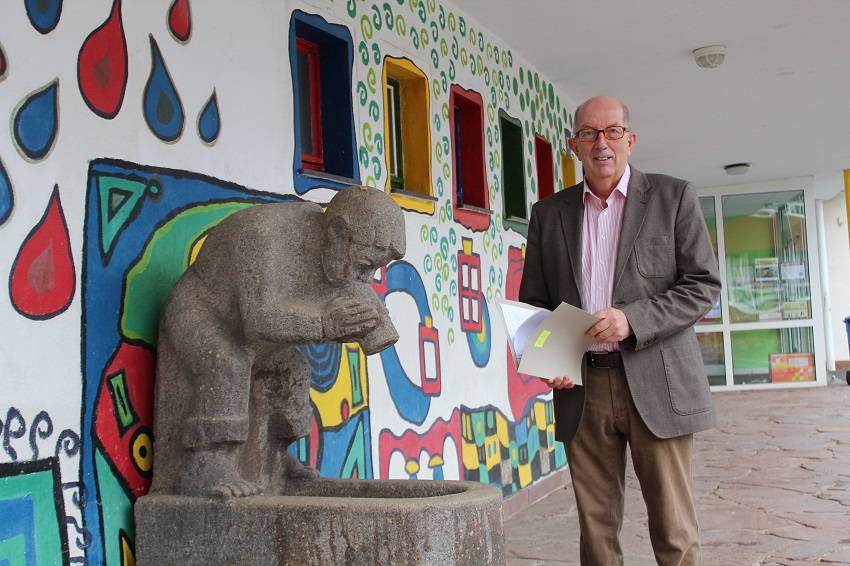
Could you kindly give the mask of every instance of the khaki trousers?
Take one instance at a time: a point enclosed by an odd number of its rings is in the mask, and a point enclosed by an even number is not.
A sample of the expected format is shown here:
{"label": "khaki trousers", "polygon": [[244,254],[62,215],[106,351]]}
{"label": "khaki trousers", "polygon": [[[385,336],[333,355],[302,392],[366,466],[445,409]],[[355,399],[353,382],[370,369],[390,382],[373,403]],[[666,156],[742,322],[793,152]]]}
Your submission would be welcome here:
{"label": "khaki trousers", "polygon": [[664,566],[701,564],[698,528],[692,493],[692,460],[693,434],[661,440],[650,432],[637,412],[622,368],[599,369],[588,366],[585,385],[587,389],[584,411],[576,436],[566,447],[580,525],[580,561],[583,566],[623,565],[623,556],[619,540],[624,511],[626,444],[630,449],[633,463],[647,509],[649,535],[657,563]]}

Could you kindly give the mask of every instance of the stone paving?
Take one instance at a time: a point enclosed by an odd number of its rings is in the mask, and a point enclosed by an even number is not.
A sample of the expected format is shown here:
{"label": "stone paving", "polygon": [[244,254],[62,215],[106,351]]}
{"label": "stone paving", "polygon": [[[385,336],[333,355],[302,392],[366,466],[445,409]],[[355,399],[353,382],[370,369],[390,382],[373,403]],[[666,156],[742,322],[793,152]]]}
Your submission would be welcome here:
{"label": "stone paving", "polygon": [[[827,387],[719,392],[714,394],[721,425],[695,437],[694,487],[703,548],[703,561],[706,566],[837,564],[850,565],[850,387],[835,379]],[[504,521],[508,566],[578,565],[578,526],[571,486],[567,484]],[[624,524],[621,538],[627,566],[655,565],[646,527],[645,509],[636,477],[629,466]]]}

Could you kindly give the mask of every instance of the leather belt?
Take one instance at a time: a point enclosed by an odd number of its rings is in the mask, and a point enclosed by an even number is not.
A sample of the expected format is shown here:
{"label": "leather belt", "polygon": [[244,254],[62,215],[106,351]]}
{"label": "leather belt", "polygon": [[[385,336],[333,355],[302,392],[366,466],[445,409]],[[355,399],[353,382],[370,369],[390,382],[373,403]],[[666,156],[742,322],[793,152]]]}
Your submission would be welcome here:
{"label": "leather belt", "polygon": [[589,351],[585,353],[587,364],[592,367],[599,369],[622,368],[623,366],[621,355],[619,351],[609,352],[595,352]]}

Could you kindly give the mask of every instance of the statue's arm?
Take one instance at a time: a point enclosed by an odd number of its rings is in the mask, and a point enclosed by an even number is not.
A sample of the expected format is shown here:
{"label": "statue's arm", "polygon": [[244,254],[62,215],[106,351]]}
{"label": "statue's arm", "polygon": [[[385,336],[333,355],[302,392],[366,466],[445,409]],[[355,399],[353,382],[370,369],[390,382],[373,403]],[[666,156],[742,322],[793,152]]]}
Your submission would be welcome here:
{"label": "statue's arm", "polygon": [[243,330],[248,341],[257,340],[276,343],[314,343],[355,340],[371,330],[381,321],[389,318],[385,308],[377,299],[369,301],[359,300],[348,297],[337,297],[323,305],[314,304],[305,299],[300,303],[295,300],[281,300],[269,302],[262,306],[257,301],[249,301],[243,311]]}
{"label": "statue's arm", "polygon": [[266,303],[247,301],[253,304],[243,304],[243,328],[246,338],[250,341],[259,341],[278,343],[316,343],[324,341],[323,320],[321,307],[304,302],[300,303],[295,299],[286,300],[281,299]]}

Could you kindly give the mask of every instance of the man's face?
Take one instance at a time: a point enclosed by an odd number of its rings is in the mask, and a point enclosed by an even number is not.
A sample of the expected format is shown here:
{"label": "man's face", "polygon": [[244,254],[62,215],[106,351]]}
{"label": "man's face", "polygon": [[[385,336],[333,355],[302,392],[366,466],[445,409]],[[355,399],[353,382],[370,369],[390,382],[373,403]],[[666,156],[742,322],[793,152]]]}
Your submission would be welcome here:
{"label": "man's face", "polygon": [[[602,189],[613,188],[625,171],[636,137],[635,133],[628,132],[619,140],[608,140],[600,131],[595,142],[583,142],[571,137],[567,143],[583,164],[585,175],[591,187]],[[582,105],[575,126],[576,133],[586,128],[602,130],[610,126],[624,126],[622,108],[621,104],[613,99],[601,97],[591,99]]]}

